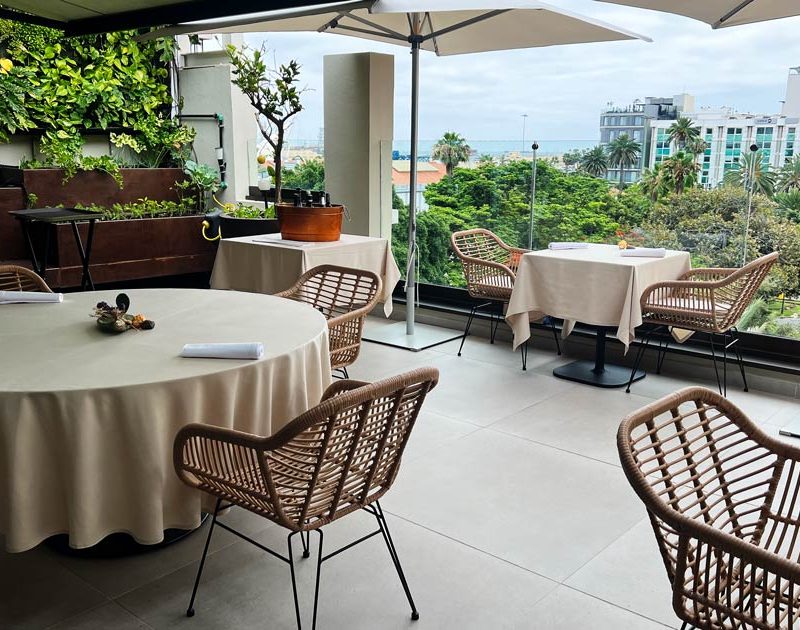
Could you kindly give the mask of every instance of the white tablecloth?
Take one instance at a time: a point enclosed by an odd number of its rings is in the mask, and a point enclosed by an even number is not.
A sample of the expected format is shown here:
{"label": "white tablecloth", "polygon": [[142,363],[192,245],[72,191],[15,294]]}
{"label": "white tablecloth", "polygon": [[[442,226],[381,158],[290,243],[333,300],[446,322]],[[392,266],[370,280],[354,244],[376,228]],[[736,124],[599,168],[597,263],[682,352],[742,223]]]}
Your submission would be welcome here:
{"label": "white tablecloth", "polygon": [[[331,380],[325,317],[305,304],[265,295],[211,290],[130,290],[131,313],[143,313],[157,323],[152,331],[132,330],[116,336],[101,332],[89,315],[98,300],[113,302],[117,291],[66,294],[63,304],[0,304],[0,531],[10,552],[27,550],[53,534],[68,533],[72,547],[90,547],[112,532],[128,532],[145,545],[162,541],[164,529],[197,527],[202,507],[214,505],[212,499],[180,483],[172,468],[172,444],[179,427],[196,421],[267,436],[316,403]],[[178,357],[184,343],[262,341],[266,353],[261,360],[190,359]]]}
{"label": "white tablecloth", "polygon": [[653,283],[674,280],[692,268],[689,253],[669,250],[664,258],[645,258],[621,257],[619,247],[612,245],[592,245],[586,249],[536,251],[523,255],[505,318],[514,331],[514,348],[530,338],[530,320],[548,315],[564,319],[563,336],[569,335],[577,321],[592,325],[617,328],[617,337],[627,348],[635,337],[635,330],[642,322],[640,299],[644,290]]}
{"label": "white tablecloth", "polygon": [[306,243],[282,240],[280,234],[263,235],[226,239],[220,241],[211,278],[211,287],[215,289],[228,289],[273,294],[290,288],[304,272],[323,263],[372,271],[381,277],[383,286],[380,301],[384,303],[384,311],[387,317],[392,313],[392,293],[401,276],[387,239],[342,234],[340,240],[335,242]]}

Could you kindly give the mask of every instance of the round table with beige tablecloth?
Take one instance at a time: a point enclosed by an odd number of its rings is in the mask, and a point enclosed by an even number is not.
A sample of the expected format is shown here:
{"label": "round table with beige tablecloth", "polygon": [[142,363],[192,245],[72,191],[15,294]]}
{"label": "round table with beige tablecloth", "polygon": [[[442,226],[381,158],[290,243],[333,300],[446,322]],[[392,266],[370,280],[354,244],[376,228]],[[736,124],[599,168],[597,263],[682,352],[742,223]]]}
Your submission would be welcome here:
{"label": "round table with beige tablecloth", "polygon": [[[98,301],[114,302],[116,290],[68,294],[61,304],[0,304],[0,528],[8,552],[26,551],[54,534],[68,533],[71,547],[81,548],[94,545],[112,532],[128,532],[141,544],[159,543],[166,528],[192,529],[200,523],[201,508],[211,505],[208,498],[181,484],[172,468],[172,443],[179,428],[191,422],[202,422],[262,435],[272,434],[318,401],[331,380],[325,317],[307,305],[271,296],[229,291],[160,289],[128,291],[132,313],[141,313],[156,321],[156,329],[112,335],[100,331],[89,315]],[[263,342],[266,354],[260,360],[192,359],[178,357],[184,343]]]}

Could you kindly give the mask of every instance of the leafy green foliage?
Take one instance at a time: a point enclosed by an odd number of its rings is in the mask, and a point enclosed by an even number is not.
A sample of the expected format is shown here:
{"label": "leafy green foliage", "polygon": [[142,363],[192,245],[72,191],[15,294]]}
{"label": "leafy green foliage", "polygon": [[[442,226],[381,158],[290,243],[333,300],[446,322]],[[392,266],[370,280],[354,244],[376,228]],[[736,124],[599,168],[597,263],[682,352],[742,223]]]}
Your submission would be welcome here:
{"label": "leafy green foliage", "polygon": [[323,159],[315,158],[302,161],[292,169],[284,169],[283,174],[283,184],[286,188],[321,191],[325,189],[325,172]]}
{"label": "leafy green foliage", "polygon": [[[174,42],[171,38],[142,42],[137,41],[137,32],[130,31],[63,39],[61,32],[48,28],[0,20],[0,51],[14,64],[10,71],[0,74],[0,87],[4,96],[0,101],[0,140],[7,140],[8,134],[31,129],[43,130],[43,165],[63,167],[72,175],[83,167],[81,133],[89,129],[123,128],[130,131],[126,145],[131,150],[137,145],[144,155],[127,161],[135,165],[166,166],[180,164],[188,155],[186,151],[194,137],[193,131],[168,118],[171,104],[167,66],[173,56]],[[99,165],[112,175],[116,172],[110,162]]]}
{"label": "leafy green foliage", "polygon": [[221,183],[218,171],[209,165],[198,163],[188,159],[184,166],[184,172],[186,179],[175,184],[182,199],[182,203],[191,203],[197,212],[203,212],[209,206],[212,195],[220,189]]}
{"label": "leafy green foliage", "polygon": [[[424,282],[464,286],[463,272],[450,247],[450,234],[458,230],[482,227],[491,229],[510,245],[528,247],[532,164],[528,161],[518,160],[502,164],[486,161],[473,168],[456,168],[451,177],[427,186],[424,194],[429,209],[418,213],[417,225],[420,269],[420,277]],[[617,231],[633,228],[642,221],[647,210],[647,201],[637,186],[632,186],[623,193],[614,190],[607,181],[579,173],[566,174],[540,159],[537,163],[537,197],[534,234],[534,247],[546,247],[550,240],[579,240],[602,242],[614,240]],[[401,269],[405,268],[407,256],[408,213],[406,207],[394,202],[400,209],[400,222],[393,227],[393,249]]]}
{"label": "leafy green foliage", "polygon": [[101,206],[94,204],[86,206],[79,205],[76,207],[102,213],[101,221],[153,218],[160,218],[193,215],[197,214],[197,210],[192,203],[153,200],[146,198],[141,198],[135,202],[122,204],[118,203],[108,207]]}

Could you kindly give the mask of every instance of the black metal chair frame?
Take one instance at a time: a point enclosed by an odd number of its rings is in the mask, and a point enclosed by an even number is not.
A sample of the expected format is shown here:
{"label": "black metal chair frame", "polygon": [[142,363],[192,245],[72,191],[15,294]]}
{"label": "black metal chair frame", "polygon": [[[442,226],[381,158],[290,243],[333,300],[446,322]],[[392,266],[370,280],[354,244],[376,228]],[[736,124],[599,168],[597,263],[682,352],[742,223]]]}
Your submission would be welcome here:
{"label": "black metal chair frame", "polygon": [[[739,334],[736,326],[722,333],[696,331],[695,334],[708,334],[713,364],[719,392],[722,396],[727,396],[727,380],[728,350],[732,349],[743,379],[744,391],[749,392],[743,359],[739,346]],[[637,352],[629,381],[625,393],[630,393],[634,377],[653,336],[658,332],[658,352],[656,366],[656,373],[660,374],[670,344],[673,339],[669,325],[657,325],[645,332]],[[720,370],[718,364],[718,348],[714,340],[722,336],[721,350],[722,372],[722,380],[720,376]]]}
{"label": "black metal chair frame", "polygon": [[[194,604],[215,526],[219,526],[256,547],[289,565],[290,570],[297,626],[298,630],[302,629],[293,552],[293,538],[299,533],[303,551],[302,558],[310,558],[310,531],[293,531],[287,535],[288,556],[285,556],[259,543],[241,532],[218,520],[219,512],[237,506],[233,504],[222,505],[222,498],[217,500],[202,556],[195,580],[189,605],[185,615],[192,618],[195,614]],[[322,563],[379,534],[382,535],[412,611],[411,620],[419,620],[419,615],[399,559],[398,553],[388,527],[385,515],[378,500],[363,509],[373,515],[378,523],[378,529],[330,553],[323,555],[323,545],[324,535],[321,527],[314,530],[319,535],[314,600],[312,630],[316,628],[321,569]]]}
{"label": "black metal chair frame", "polygon": [[[476,315],[479,310],[486,309],[490,317],[490,343],[494,345],[497,330],[501,321],[506,321],[503,315],[505,305],[509,302],[497,300],[493,300],[472,306],[469,314],[467,320],[457,355],[461,357],[464,344],[468,336],[473,322]],[[553,319],[548,316],[544,320],[548,322],[553,334],[559,357],[562,354],[557,330]],[[522,366],[523,372],[527,370],[528,341],[526,341],[520,348],[522,359]],[[496,306],[500,308],[491,308]]]}

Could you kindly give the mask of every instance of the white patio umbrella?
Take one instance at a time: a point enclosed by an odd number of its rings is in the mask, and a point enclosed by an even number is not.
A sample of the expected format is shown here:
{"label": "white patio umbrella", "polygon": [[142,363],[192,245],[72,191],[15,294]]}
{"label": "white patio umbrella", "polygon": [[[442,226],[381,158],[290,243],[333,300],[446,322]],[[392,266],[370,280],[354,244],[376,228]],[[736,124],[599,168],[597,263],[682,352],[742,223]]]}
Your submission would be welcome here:
{"label": "white patio umbrella", "polygon": [[415,335],[416,251],[416,196],[418,143],[419,51],[426,50],[442,56],[568,44],[639,39],[649,41],[647,37],[534,0],[378,0],[374,2],[355,2],[323,5],[298,11],[285,11],[247,15],[237,18],[192,23],[157,31],[153,35],[195,32],[287,32],[310,31],[339,34],[410,47],[412,56],[411,149],[408,264],[406,277],[407,313],[404,338],[396,333],[387,343],[417,350],[442,342]]}
{"label": "white patio umbrella", "polygon": [[800,1],[796,0],[598,0],[598,1],[673,13],[696,19],[708,23],[715,29],[789,17],[800,15]]}

